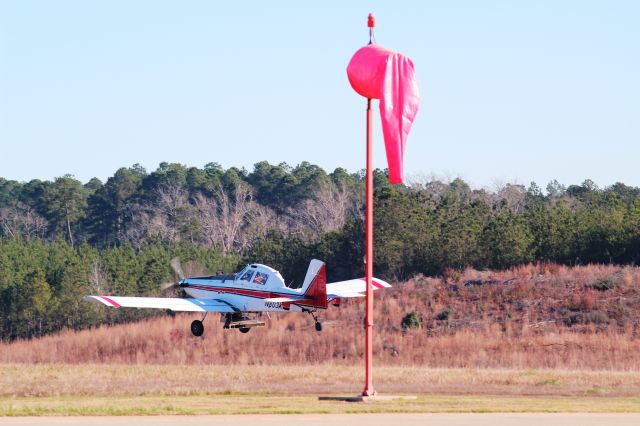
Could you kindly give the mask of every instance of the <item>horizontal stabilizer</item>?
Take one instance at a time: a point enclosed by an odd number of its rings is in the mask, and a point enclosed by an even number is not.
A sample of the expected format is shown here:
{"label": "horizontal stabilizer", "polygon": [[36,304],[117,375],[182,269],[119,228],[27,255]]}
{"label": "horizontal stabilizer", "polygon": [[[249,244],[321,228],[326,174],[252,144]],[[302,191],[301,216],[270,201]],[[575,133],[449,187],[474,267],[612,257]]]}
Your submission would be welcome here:
{"label": "horizontal stabilizer", "polygon": [[[365,278],[359,278],[350,280],[326,284],[328,298],[343,298],[364,297],[366,290],[366,282]],[[391,287],[391,285],[383,280],[374,277],[372,280],[372,284],[373,290],[383,289]]]}
{"label": "horizontal stabilizer", "polygon": [[335,299],[348,298],[365,297],[366,293],[364,291],[360,293],[358,292],[342,292],[338,294],[328,293],[327,296],[328,299]]}

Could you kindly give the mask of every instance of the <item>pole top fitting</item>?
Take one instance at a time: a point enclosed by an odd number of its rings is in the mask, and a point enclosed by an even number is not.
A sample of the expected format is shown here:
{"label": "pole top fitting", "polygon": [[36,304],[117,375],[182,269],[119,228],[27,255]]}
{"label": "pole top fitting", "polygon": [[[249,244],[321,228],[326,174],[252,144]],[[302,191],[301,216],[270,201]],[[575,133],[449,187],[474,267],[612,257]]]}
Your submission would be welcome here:
{"label": "pole top fitting", "polygon": [[374,28],[375,26],[375,15],[374,17],[373,13],[369,13],[368,18],[368,22],[367,24],[369,28]]}

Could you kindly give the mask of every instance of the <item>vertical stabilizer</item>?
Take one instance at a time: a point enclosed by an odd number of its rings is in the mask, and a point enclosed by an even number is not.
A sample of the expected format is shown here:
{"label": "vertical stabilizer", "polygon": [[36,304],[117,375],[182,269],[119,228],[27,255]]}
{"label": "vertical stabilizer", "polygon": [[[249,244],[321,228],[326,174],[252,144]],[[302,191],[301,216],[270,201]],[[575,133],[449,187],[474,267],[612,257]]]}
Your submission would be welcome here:
{"label": "vertical stabilizer", "polygon": [[325,263],[314,258],[310,263],[302,288],[306,303],[310,306],[326,309],[327,307],[326,278],[326,268]]}

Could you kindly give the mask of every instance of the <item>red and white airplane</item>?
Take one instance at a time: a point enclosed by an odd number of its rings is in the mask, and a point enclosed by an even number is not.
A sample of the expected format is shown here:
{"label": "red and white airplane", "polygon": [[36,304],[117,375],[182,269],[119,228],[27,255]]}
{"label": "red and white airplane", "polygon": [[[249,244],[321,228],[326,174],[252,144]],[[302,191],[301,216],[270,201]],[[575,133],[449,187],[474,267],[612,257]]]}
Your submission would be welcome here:
{"label": "red and white airplane", "polygon": [[[330,303],[338,307],[342,298],[364,297],[366,289],[366,280],[362,278],[326,284],[326,267],[323,261],[313,259],[310,263],[303,284],[300,288],[292,288],[286,285],[284,279],[278,271],[262,264],[250,264],[236,274],[183,278],[178,284],[191,298],[172,298],[105,296],[87,295],[85,300],[115,308],[126,307],[163,309],[175,312],[205,312],[201,320],[194,320],[191,324],[191,331],[196,336],[201,336],[204,331],[203,322],[209,312],[221,313],[225,329],[238,328],[240,332],[246,333],[253,327],[266,325],[255,317],[265,312],[300,312],[309,313],[314,318],[316,331],[322,331],[322,326],[316,314],[318,310],[327,308]],[[374,289],[392,287],[387,282],[373,277],[372,285]]]}

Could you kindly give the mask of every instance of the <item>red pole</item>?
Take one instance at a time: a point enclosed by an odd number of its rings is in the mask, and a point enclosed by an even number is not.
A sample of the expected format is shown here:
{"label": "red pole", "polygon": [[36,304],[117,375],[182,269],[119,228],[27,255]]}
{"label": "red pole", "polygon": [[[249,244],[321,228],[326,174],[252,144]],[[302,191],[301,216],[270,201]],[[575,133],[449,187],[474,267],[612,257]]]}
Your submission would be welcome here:
{"label": "red pole", "polygon": [[[365,250],[366,305],[365,328],[365,387],[363,392],[363,396],[372,396],[376,393],[373,387],[373,366],[372,362],[373,354],[373,291],[372,287],[373,267],[373,168],[372,159],[373,155],[372,132],[372,118],[371,99],[367,98],[366,139],[366,178]],[[375,19],[371,12],[368,16],[369,37],[370,36],[369,44],[373,43],[373,29],[375,26]]]}
{"label": "red pole", "polygon": [[365,366],[366,378],[363,396],[372,396],[376,393],[373,387],[372,368],[373,370],[372,362],[373,352],[372,348],[373,340],[373,291],[372,287],[373,265],[373,181],[372,158],[373,154],[372,137],[372,118],[371,99],[367,99],[367,119],[366,142],[367,146],[366,151],[366,204],[365,227],[366,250],[365,265],[366,291],[365,344]]}

